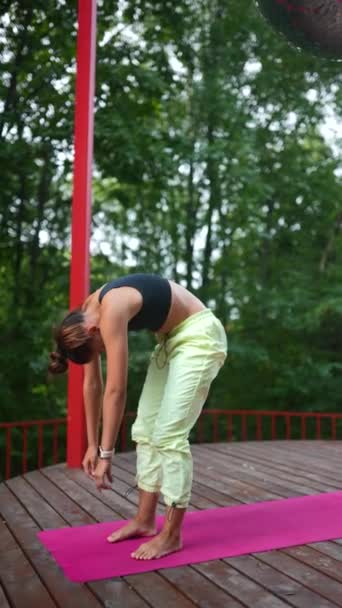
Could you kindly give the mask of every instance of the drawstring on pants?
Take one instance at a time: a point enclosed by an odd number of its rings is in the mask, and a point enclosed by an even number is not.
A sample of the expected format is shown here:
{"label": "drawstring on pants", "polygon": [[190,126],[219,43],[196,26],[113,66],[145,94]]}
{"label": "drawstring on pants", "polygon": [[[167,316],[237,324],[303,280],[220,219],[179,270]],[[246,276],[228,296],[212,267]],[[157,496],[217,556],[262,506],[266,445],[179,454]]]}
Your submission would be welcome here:
{"label": "drawstring on pants", "polygon": [[[167,347],[167,335],[162,336],[162,342],[158,351],[155,359],[157,368],[160,370],[164,368],[167,365],[168,361],[168,357],[170,353],[168,352]],[[164,354],[164,362],[160,365],[159,360],[160,354]]]}
{"label": "drawstring on pants", "polygon": [[169,523],[170,522],[171,522],[175,507],[176,509],[177,507],[177,506],[176,502],[173,502],[170,507],[168,511],[167,519]]}
{"label": "drawstring on pants", "polygon": [[125,498],[129,498],[128,497],[131,493],[132,492],[137,489],[138,485],[136,483],[135,485],[129,488],[128,489],[125,494]]}

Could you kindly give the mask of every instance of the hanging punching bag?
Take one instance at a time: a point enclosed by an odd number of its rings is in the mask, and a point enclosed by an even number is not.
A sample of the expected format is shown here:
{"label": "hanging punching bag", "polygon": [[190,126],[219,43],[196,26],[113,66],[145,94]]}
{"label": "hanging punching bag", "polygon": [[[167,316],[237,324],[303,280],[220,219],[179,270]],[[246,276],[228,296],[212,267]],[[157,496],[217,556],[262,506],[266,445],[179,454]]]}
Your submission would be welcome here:
{"label": "hanging punching bag", "polygon": [[342,60],[342,0],[256,0],[262,13],[277,31],[284,35],[294,45],[318,55],[337,60]]}

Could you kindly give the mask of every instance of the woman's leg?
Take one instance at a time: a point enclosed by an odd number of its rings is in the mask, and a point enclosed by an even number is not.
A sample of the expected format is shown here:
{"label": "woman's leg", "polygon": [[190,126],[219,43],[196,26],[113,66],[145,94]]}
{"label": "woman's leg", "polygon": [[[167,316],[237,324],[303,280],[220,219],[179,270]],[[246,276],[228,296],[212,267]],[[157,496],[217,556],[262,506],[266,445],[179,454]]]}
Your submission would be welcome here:
{"label": "woman's leg", "polygon": [[160,357],[156,357],[161,348],[158,346],[152,355],[146,378],[139,402],[136,420],[132,428],[132,438],[137,444],[137,474],[136,478],[139,491],[139,503],[136,517],[107,538],[109,542],[116,542],[134,536],[148,536],[156,534],[155,514],[161,486],[161,467],[160,456],[152,441],[155,424],[164,392],[168,371],[168,365],[160,366]]}
{"label": "woman's leg", "polygon": [[156,508],[159,496],[159,492],[147,492],[143,490],[139,490],[139,502],[137,515],[125,525],[110,535],[107,540],[112,543],[120,541],[128,538],[140,536],[154,536],[157,531],[155,517]]}
{"label": "woman's leg", "polygon": [[208,394],[211,383],[216,376],[225,359],[225,341],[224,336],[218,346],[206,337],[202,343],[200,339],[194,342],[179,341],[179,347],[175,346],[169,361],[169,373],[152,440],[160,453],[163,476],[161,489],[167,508],[167,512],[164,525],[161,531],[154,539],[140,546],[133,556],[138,559],[152,559],[178,550],[182,546],[181,533],[182,523],[191,496],[192,476],[192,458],[189,443],[189,434],[200,414]]}

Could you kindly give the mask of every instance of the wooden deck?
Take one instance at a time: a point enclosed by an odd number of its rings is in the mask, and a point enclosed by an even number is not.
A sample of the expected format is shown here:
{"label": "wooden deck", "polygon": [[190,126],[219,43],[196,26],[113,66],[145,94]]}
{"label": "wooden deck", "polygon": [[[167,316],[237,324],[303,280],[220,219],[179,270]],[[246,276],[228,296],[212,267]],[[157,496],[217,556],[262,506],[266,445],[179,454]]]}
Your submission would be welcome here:
{"label": "wooden deck", "polygon": [[[342,540],[321,543],[228,559],[85,584],[74,584],[67,580],[35,535],[40,529],[79,525],[130,517],[135,513],[138,492],[134,491],[126,497],[127,490],[134,484],[135,453],[116,455],[114,468],[115,491],[98,494],[92,482],[79,471],[66,469],[64,465],[57,465],[0,483],[0,608],[79,608],[145,608],[189,608],[195,606],[206,608],[284,608],[291,606],[298,608],[331,608],[342,605]],[[338,490],[342,489],[342,443],[318,441],[275,441],[197,445],[193,446],[195,473],[191,509],[202,509]]]}

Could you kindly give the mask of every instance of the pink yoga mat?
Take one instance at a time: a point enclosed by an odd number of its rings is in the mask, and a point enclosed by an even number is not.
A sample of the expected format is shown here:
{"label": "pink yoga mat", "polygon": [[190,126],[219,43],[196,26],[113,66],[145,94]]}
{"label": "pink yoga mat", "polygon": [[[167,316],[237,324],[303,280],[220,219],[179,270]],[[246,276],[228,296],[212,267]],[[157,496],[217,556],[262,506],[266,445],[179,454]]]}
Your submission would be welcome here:
{"label": "pink yoga mat", "polygon": [[[342,538],[342,492],[337,492],[282,500],[278,500],[247,505],[212,509],[187,513],[184,521],[183,540],[184,546],[181,551],[152,561],[141,561],[133,559],[130,555],[144,540],[140,539],[132,539],[113,544],[107,542],[105,537],[124,524],[123,520],[77,527],[43,531],[37,535],[51,553],[68,578],[76,582],[83,582],[144,572],[206,561],[304,544]],[[162,525],[163,517],[158,517],[158,526]]]}

